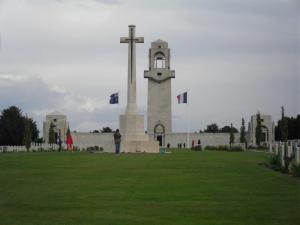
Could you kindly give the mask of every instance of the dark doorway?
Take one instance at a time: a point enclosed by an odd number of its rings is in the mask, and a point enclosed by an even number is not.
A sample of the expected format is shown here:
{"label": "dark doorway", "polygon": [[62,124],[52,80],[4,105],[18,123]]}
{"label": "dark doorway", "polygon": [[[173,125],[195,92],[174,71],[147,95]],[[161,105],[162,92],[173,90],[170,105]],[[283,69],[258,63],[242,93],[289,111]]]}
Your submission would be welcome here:
{"label": "dark doorway", "polygon": [[56,131],[55,133],[55,142],[57,145],[58,140],[57,142],[59,135]]}
{"label": "dark doorway", "polygon": [[162,136],[160,135],[157,136],[157,141],[159,141],[159,146],[162,146]]}

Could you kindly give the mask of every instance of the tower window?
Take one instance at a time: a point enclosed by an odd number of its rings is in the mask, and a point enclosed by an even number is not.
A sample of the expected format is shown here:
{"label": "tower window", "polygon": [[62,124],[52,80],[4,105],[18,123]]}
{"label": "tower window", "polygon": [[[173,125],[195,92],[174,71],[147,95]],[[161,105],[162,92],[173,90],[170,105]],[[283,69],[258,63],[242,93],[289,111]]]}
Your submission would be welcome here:
{"label": "tower window", "polygon": [[158,76],[161,76],[163,74],[161,73],[157,73]]}
{"label": "tower window", "polygon": [[165,66],[165,57],[163,53],[160,52],[158,53],[154,56],[154,68],[165,68],[166,64]]}

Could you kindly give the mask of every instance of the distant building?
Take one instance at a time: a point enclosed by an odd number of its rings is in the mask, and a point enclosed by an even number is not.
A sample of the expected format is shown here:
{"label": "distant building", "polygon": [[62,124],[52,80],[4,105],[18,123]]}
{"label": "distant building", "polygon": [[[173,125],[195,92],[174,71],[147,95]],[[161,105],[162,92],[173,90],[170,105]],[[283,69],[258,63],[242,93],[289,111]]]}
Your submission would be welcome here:
{"label": "distant building", "polygon": [[[261,119],[262,130],[262,134],[261,145],[266,145],[266,146],[270,143],[274,142],[275,140],[275,124],[272,120],[272,116],[270,115],[260,115]],[[253,115],[251,116],[251,120],[248,124],[248,145],[256,146],[256,135],[257,119],[257,115]]]}
{"label": "distant building", "polygon": [[66,116],[62,114],[59,112],[56,111],[46,115],[46,121],[43,122],[43,138],[45,142],[45,143],[49,143],[49,130],[51,122],[52,122],[54,126],[55,137],[56,141],[59,136],[60,135],[62,142],[66,142],[66,135],[69,124],[68,124]]}

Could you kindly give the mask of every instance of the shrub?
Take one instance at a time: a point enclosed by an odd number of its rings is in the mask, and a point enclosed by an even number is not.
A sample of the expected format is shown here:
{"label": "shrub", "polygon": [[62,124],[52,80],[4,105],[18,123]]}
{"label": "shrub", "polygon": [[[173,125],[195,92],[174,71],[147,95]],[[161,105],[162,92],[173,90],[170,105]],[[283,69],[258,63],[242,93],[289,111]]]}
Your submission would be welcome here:
{"label": "shrub", "polygon": [[239,151],[243,151],[243,148],[240,146],[232,146],[230,149],[230,151],[239,152]]}
{"label": "shrub", "polygon": [[292,172],[294,176],[299,177],[300,177],[300,164],[292,163],[291,168],[291,172]]}
{"label": "shrub", "polygon": [[194,146],[190,149],[197,151],[201,151],[202,150],[202,146],[200,145],[196,145]]}
{"label": "shrub", "polygon": [[233,146],[230,148],[231,147],[227,145],[211,146],[209,145],[205,147],[205,150],[210,150],[225,151],[233,151],[231,152],[243,151],[243,148],[240,146]]}
{"label": "shrub", "polygon": [[256,149],[263,150],[269,150],[269,146],[267,145],[261,145]]}
{"label": "shrub", "polygon": [[269,150],[269,146],[265,145],[256,146],[250,145],[249,146],[248,144],[247,149],[260,150]]}
{"label": "shrub", "polygon": [[229,146],[224,145],[220,145],[219,147],[218,145],[218,150],[221,151],[229,151]]}
{"label": "shrub", "polygon": [[87,151],[92,152],[98,151],[102,151],[105,150],[101,147],[97,146],[90,146],[92,147],[88,147],[87,150]]}
{"label": "shrub", "polygon": [[217,146],[213,146],[207,145],[206,147],[205,145],[205,150],[218,150],[218,147]]}
{"label": "shrub", "polygon": [[273,169],[277,171],[283,170],[282,169],[280,158],[280,155],[278,154],[271,154],[268,160],[268,165]]}

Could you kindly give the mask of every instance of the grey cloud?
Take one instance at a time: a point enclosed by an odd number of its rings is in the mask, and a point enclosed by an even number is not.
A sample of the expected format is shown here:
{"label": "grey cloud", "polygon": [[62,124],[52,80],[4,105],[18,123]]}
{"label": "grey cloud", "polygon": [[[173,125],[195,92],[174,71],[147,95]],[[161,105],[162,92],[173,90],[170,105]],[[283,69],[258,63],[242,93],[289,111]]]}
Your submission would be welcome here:
{"label": "grey cloud", "polygon": [[[112,91],[119,91],[122,98],[121,109],[124,109],[126,98],[127,58],[127,46],[119,43],[119,37],[128,34],[128,24],[137,24],[137,35],[145,37],[145,44],[137,45],[138,102],[142,112],[146,112],[147,100],[147,81],[143,79],[143,70],[148,67],[148,49],[152,41],[161,38],[169,42],[172,56],[171,67],[176,70],[176,78],[172,80],[173,97],[174,128],[178,131],[186,129],[185,109],[176,104],[175,97],[180,91],[190,89],[190,107],[192,124],[190,129],[197,130],[203,128],[212,120],[225,125],[232,121],[238,127],[242,115],[248,118],[259,109],[264,112],[272,114],[276,120],[280,115],[280,106],[285,105],[288,114],[294,115],[300,111],[295,102],[299,101],[299,50],[299,26],[293,1],[253,1],[249,2],[236,0],[218,1],[158,1],[111,1],[106,0],[100,1],[26,1],[0,0],[0,21],[2,44],[0,51],[0,74],[36,74],[39,78],[11,83],[11,89],[19,89],[15,92],[6,88],[0,92],[1,108],[9,104],[19,104],[25,110],[41,113],[36,118],[41,122],[48,111],[57,109],[67,114],[73,129],[92,130],[108,124],[118,127],[118,122],[114,115],[118,113],[115,108],[102,105]],[[66,92],[60,93],[50,88],[52,84],[64,88]],[[56,99],[65,99],[67,107]],[[95,107],[89,105],[93,103]]]}
{"label": "grey cloud", "polygon": [[96,2],[104,4],[119,4],[122,2],[119,0],[95,0]]}
{"label": "grey cloud", "polygon": [[41,109],[46,108],[49,106],[53,107],[59,98],[63,97],[61,93],[54,92],[50,90],[49,86],[42,81],[42,79],[34,77],[29,76],[11,75],[12,74],[6,75],[1,74],[0,77],[0,85],[1,87],[0,92],[0,96],[1,108],[6,107],[10,105],[16,105],[21,107],[25,110],[32,109]]}

